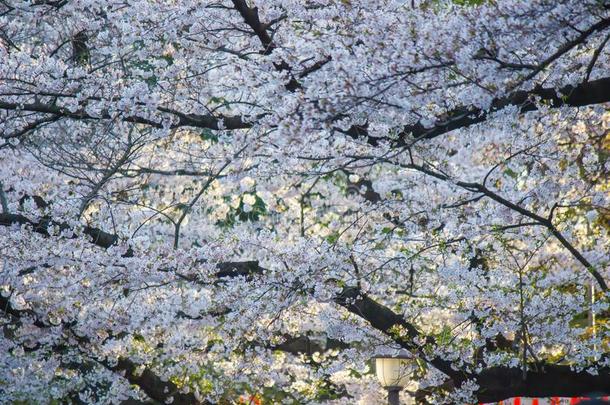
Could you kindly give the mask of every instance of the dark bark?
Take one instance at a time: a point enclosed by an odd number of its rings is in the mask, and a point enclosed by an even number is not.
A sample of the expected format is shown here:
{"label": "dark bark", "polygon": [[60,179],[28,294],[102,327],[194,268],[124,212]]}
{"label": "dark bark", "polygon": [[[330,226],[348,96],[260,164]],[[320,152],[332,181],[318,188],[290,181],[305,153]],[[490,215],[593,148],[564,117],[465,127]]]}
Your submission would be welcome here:
{"label": "dark bark", "polygon": [[245,0],[232,0],[234,7],[240,14],[244,20],[244,21],[252,30],[259,39],[264,48],[263,55],[269,55],[276,47],[271,37],[267,31],[265,24],[262,24],[259,18],[257,7],[249,8]]}
{"label": "dark bark", "polygon": [[343,132],[355,139],[360,138],[366,139],[368,143],[374,146],[381,140],[393,142],[396,147],[401,147],[409,144],[411,139],[432,139],[457,129],[464,128],[486,121],[491,113],[501,110],[509,106],[518,106],[521,113],[538,110],[537,97],[541,101],[554,108],[565,106],[579,107],[589,105],[602,103],[610,101],[610,77],[582,83],[576,86],[566,86],[559,89],[553,88],[536,88],[530,91],[516,91],[504,97],[495,99],[488,111],[466,105],[447,112],[443,118],[439,118],[434,126],[424,127],[421,123],[405,126],[400,133],[397,140],[381,137],[372,137],[368,132],[366,126],[354,126]]}
{"label": "dark bark", "polygon": [[[245,0],[232,0],[234,7],[240,14],[244,20],[244,21],[258,38],[263,46],[263,50],[261,53],[264,55],[270,55],[277,47],[267,30],[269,24],[265,24],[260,21],[257,7],[249,8]],[[286,89],[292,92],[301,87],[300,83],[292,76],[286,85],[285,84]],[[281,61],[278,63],[274,63],[275,69],[280,72],[285,71],[291,73],[290,65],[286,61]]]}
{"label": "dark bark", "polygon": [[[381,140],[392,142],[395,147],[402,147],[408,145],[412,139],[432,139],[457,129],[464,128],[486,121],[491,113],[501,110],[509,106],[518,106],[522,113],[539,109],[536,98],[554,108],[565,106],[577,107],[602,103],[610,101],[610,77],[586,82],[576,86],[566,86],[560,89],[550,88],[539,88],[529,91],[516,91],[505,97],[495,99],[488,110],[465,106],[457,108],[445,114],[444,118],[439,118],[433,127],[424,127],[420,122],[404,127],[396,140],[385,137],[374,137],[369,134],[366,125],[352,127],[345,131],[334,129],[355,139],[364,138],[371,146],[377,146]],[[203,128],[218,130],[222,127],[226,129],[246,129],[252,127],[253,123],[245,122],[240,117],[188,114],[165,108],[158,108],[159,112],[166,113],[178,117],[178,122],[170,125],[170,128],[186,127]],[[19,110],[49,114],[59,117],[80,120],[104,120],[111,119],[110,115],[104,114],[98,117],[94,117],[88,114],[83,110],[72,112],[64,108],[42,103],[28,103],[22,104],[0,101],[0,109],[9,110]],[[120,117],[121,121],[143,124],[158,128],[163,128],[163,123],[135,115]],[[287,86],[295,80],[291,79]]]}
{"label": "dark bark", "polygon": [[[574,371],[567,365],[533,365],[524,381],[521,368],[493,367],[484,370],[478,374],[473,374],[454,370],[450,362],[439,358],[432,358],[427,361],[436,368],[449,376],[453,381],[453,386],[458,386],[467,379],[475,379],[480,388],[477,392],[477,399],[482,402],[495,402],[512,397],[520,396],[527,397],[550,397],[554,396],[573,397],[586,396],[592,393],[610,394],[610,368],[600,369],[598,375]],[[427,345],[434,346],[434,340],[429,337],[423,336],[401,316],[352,287],[343,290],[334,301],[354,314],[368,321],[372,327],[383,332],[404,348],[412,352],[421,353],[420,357],[425,358],[421,348],[414,343],[414,339],[423,337]],[[406,336],[398,336],[390,330],[397,326],[402,327],[407,331]]]}
{"label": "dark bark", "polygon": [[487,369],[478,375],[477,382],[481,387],[477,394],[480,402],[496,402],[503,399],[519,396],[528,397],[575,397],[588,396],[592,394],[610,394],[610,369],[602,369],[597,377],[586,372],[576,372],[566,365],[538,365],[539,371],[528,371],[526,380],[522,380],[522,371],[517,368],[496,367]]}
{"label": "dark bark", "polygon": [[89,39],[87,34],[85,31],[81,31],[74,36],[71,41],[72,45],[72,60],[76,63],[85,65],[85,64],[89,63],[90,55],[88,44]]}
{"label": "dark bark", "polygon": [[[161,402],[165,402],[170,396],[174,398],[173,403],[182,405],[195,404],[208,404],[208,402],[203,402],[197,401],[193,394],[185,394],[179,393],[178,387],[170,381],[164,381],[148,368],[144,368],[141,373],[135,373],[139,365],[126,358],[119,358],[116,363],[112,363],[106,360],[98,362],[108,369],[121,374],[131,383],[136,385],[152,399]],[[47,328],[52,326],[38,318],[35,312],[30,310],[18,310],[12,307],[9,298],[0,295],[0,312],[2,312],[12,320],[22,322],[30,320],[36,326],[40,328]],[[81,337],[73,333],[72,334],[79,344],[85,347],[91,342],[85,337]],[[38,346],[33,348],[27,346],[26,351],[33,351],[41,348]],[[70,330],[72,324],[62,324],[65,329]],[[60,348],[53,346],[57,350],[63,350],[64,346]]]}
{"label": "dark bark", "polygon": [[267,345],[270,349],[291,353],[296,355],[300,354],[311,355],[316,352],[322,353],[328,350],[339,349],[346,349],[350,347],[349,345],[341,341],[333,339],[320,340],[307,336],[286,336],[286,340],[279,344],[271,346]]}
{"label": "dark bark", "polygon": [[[566,396],[570,397],[587,396],[593,392],[606,394],[610,394],[610,368],[599,369],[597,375],[571,370],[568,365],[546,364],[531,365],[524,380],[521,368],[491,367],[476,374],[455,368],[451,362],[438,357],[428,356],[426,346],[433,347],[436,343],[434,339],[423,334],[413,325],[387,307],[379,303],[355,287],[345,287],[333,300],[353,314],[366,320],[371,326],[387,335],[402,347],[412,352],[451,378],[454,387],[469,379],[474,379],[480,387],[476,394],[480,402],[495,402],[514,396],[537,397]],[[152,398],[161,394],[155,389],[163,383],[150,369],[138,377],[132,375],[137,365],[126,359],[120,359],[119,364],[115,366],[115,371],[125,372],[125,376],[133,383],[139,386]],[[255,260],[246,262],[228,262],[218,264],[217,277],[222,278],[241,276],[264,276],[265,271]],[[0,225],[23,224],[30,224],[34,231],[47,235],[47,225],[37,223],[19,215],[0,214]],[[34,314],[27,311],[17,311],[11,308],[9,300],[2,297],[0,304],[5,313],[15,317],[27,316],[33,318]],[[94,238],[92,242],[101,247],[110,247],[100,241],[116,240],[116,236],[91,227],[101,238]],[[190,401],[192,396],[176,396],[176,403],[182,404],[197,403]],[[418,345],[417,340],[424,341],[424,346]],[[169,392],[176,392],[169,386]]]}
{"label": "dark bark", "polygon": [[[67,232],[71,233],[71,238],[75,238],[78,236],[72,233],[73,229],[68,224],[55,221],[48,218],[44,217],[38,221],[34,221],[20,214],[14,214],[0,213],[0,225],[4,226],[19,225],[23,225],[30,226],[33,231],[42,235],[49,236],[49,227],[58,227],[61,232]],[[87,226],[83,226],[82,233],[90,237],[92,242],[96,245],[103,248],[108,248],[117,243],[119,239],[117,235],[106,232],[94,227]]]}
{"label": "dark bark", "polygon": [[[162,107],[156,109],[161,113],[165,113],[178,118],[177,122],[169,125],[169,128],[175,128],[187,126],[198,128],[205,128],[215,130],[222,128],[230,130],[235,129],[245,129],[249,128],[253,125],[243,121],[241,117],[231,116],[218,116],[191,114],[185,113]],[[83,109],[72,112],[66,108],[40,102],[28,103],[17,103],[0,101],[0,109],[7,110],[16,110],[49,114],[59,117],[77,120],[105,120],[114,119],[107,112],[103,112],[98,116],[93,116],[89,114]],[[163,128],[164,124],[160,121],[155,121],[136,115],[129,116],[120,116],[118,120],[131,123],[142,124],[157,128]]]}
{"label": "dark bark", "polygon": [[460,382],[467,378],[468,374],[461,372],[452,368],[451,362],[442,359],[438,357],[427,358],[425,351],[425,347],[415,343],[416,338],[424,340],[426,345],[431,347],[435,345],[434,339],[419,332],[416,327],[409,323],[401,316],[395,313],[385,306],[372,299],[355,287],[346,287],[335,298],[335,302],[352,313],[368,321],[371,326],[389,336],[402,347],[414,353],[456,381]]}
{"label": "dark bark", "polygon": [[261,274],[262,270],[259,266],[257,261],[246,261],[244,262],[233,262],[219,263],[216,267],[220,270],[216,273],[216,277],[220,278],[231,277],[236,277],[241,276],[249,278],[255,274]]}
{"label": "dark bark", "polygon": [[121,358],[116,365],[107,365],[108,368],[116,372],[124,373],[125,378],[131,383],[139,387],[152,399],[163,403],[171,397],[173,398],[172,404],[181,405],[205,405],[213,403],[206,401],[198,401],[192,393],[187,394],[181,393],[176,385],[170,381],[164,381],[147,367],[139,374],[135,372],[138,366],[137,364],[125,358]]}

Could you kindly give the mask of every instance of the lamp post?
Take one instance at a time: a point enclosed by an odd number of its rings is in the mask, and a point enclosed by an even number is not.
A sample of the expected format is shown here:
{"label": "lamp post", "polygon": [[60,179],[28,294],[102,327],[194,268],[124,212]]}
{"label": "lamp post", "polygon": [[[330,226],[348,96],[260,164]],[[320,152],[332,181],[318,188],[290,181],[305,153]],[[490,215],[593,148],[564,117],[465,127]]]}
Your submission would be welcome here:
{"label": "lamp post", "polygon": [[404,354],[400,354],[396,356],[391,357],[387,356],[375,356],[375,366],[377,378],[381,384],[388,392],[388,405],[399,405],[399,392],[408,384],[409,370],[409,365],[411,357]]}

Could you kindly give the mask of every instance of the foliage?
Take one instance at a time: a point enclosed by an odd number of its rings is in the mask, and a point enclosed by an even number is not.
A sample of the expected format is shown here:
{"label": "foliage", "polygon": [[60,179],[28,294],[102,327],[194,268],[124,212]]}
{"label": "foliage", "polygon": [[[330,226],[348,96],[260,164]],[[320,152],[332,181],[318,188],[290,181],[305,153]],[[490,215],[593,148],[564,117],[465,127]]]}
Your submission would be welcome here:
{"label": "foliage", "polygon": [[406,353],[414,358],[403,400],[436,403],[494,402],[514,395],[585,396],[584,388],[610,392],[610,209],[610,7],[600,0],[371,0],[269,1],[144,0],[16,1],[0,1],[0,321],[0,398],[7,403],[118,403],[129,400],[182,404],[294,403],[383,404],[385,394],[370,365],[372,355]]}

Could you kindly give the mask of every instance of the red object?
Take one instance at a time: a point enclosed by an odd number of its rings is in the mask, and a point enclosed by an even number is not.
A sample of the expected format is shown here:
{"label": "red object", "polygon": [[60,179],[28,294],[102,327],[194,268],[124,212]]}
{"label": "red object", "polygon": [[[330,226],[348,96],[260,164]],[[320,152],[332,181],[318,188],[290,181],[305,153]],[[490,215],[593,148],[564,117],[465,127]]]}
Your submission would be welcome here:
{"label": "red object", "polygon": [[238,399],[238,404],[243,405],[262,405],[262,403],[261,399],[259,399],[257,395],[241,395]]}
{"label": "red object", "polygon": [[534,398],[532,401],[532,404],[530,405],[539,405],[539,401],[538,398]]}
{"label": "red object", "polygon": [[514,397],[513,405],[521,405],[521,399],[520,397],[516,397],[515,399]]}

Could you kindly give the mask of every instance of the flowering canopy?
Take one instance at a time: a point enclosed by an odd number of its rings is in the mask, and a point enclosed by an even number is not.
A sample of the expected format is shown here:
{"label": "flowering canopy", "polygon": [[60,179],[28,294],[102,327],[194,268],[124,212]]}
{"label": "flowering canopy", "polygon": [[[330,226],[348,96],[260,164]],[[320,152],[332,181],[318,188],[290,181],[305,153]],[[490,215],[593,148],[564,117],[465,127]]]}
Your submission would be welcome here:
{"label": "flowering canopy", "polygon": [[495,401],[514,396],[578,396],[610,390],[610,209],[610,50],[610,4],[601,0],[319,0],[313,1],[179,0],[11,0],[0,2],[0,288],[1,321],[0,396],[8,401],[98,403],[150,400],[180,404],[239,403],[246,397],[262,403],[380,403],[384,395],[369,367],[370,356],[405,349],[413,356],[411,382],[402,395],[423,402]]}

